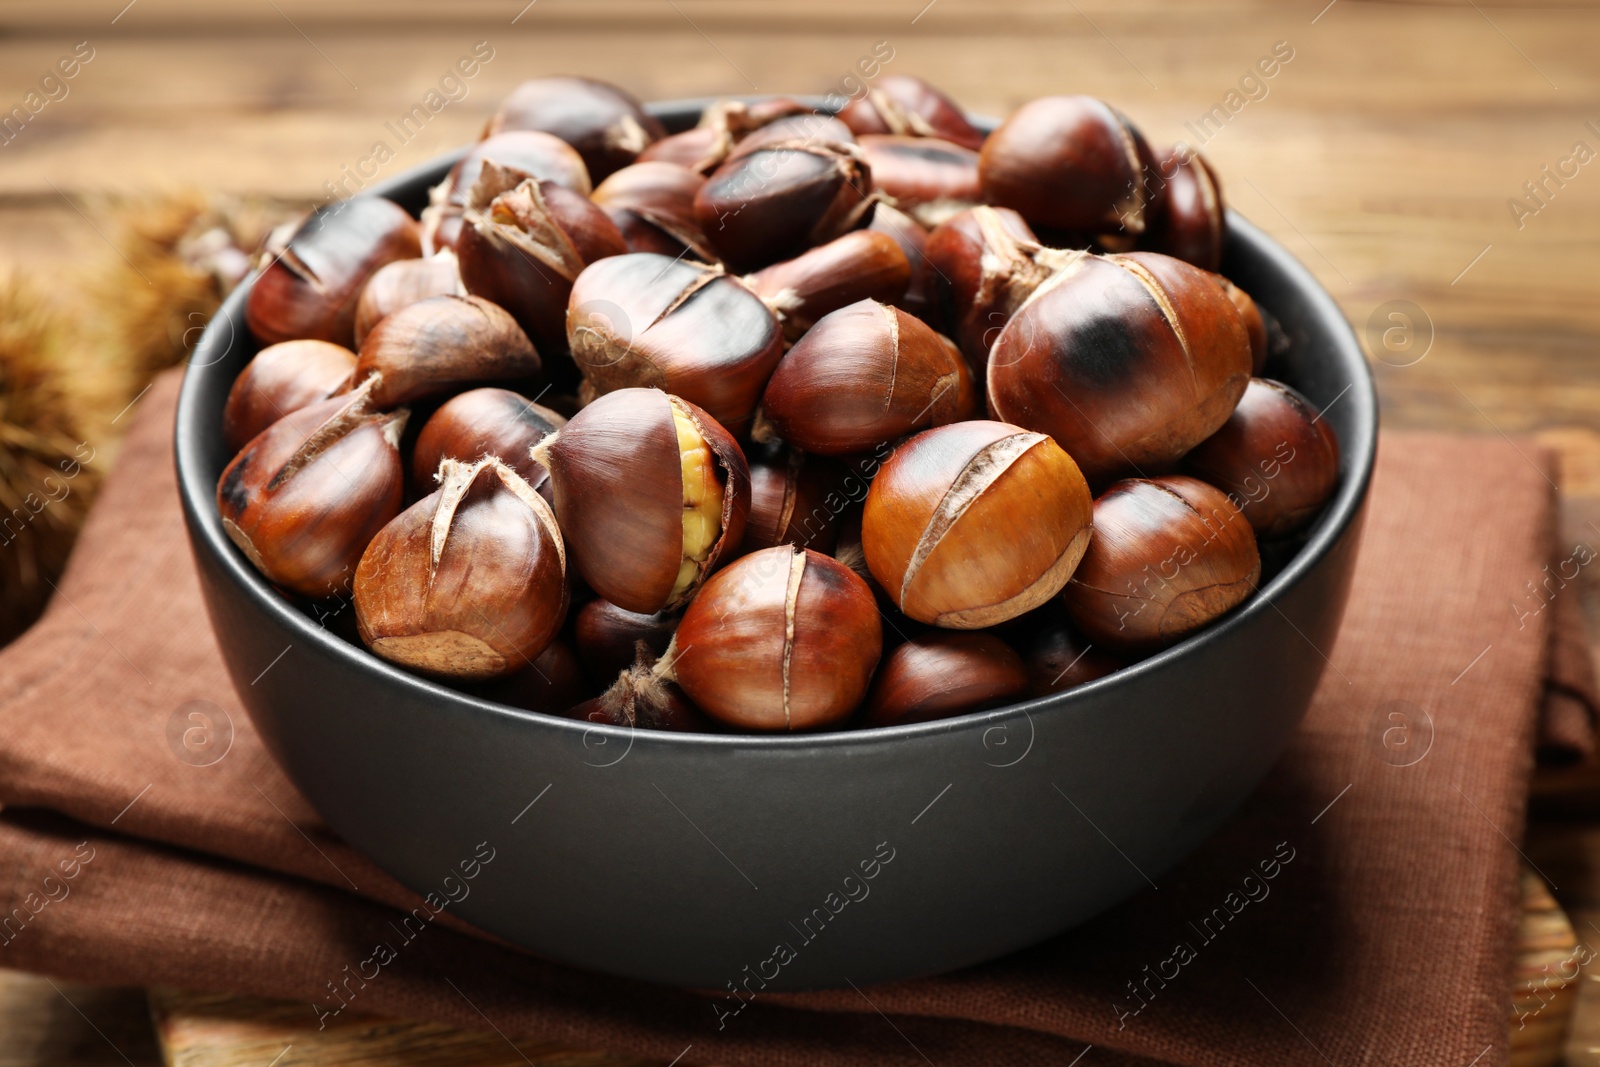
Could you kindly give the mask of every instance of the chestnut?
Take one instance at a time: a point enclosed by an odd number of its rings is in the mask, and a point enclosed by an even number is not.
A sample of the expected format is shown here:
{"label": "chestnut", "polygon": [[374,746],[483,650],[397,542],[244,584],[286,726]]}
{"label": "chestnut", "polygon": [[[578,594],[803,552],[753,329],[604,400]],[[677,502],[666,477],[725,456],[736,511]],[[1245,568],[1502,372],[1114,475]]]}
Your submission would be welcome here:
{"label": "chestnut", "polygon": [[676,258],[689,253],[706,263],[716,263],[716,258],[694,214],[694,197],[704,182],[703,176],[682,166],[660,162],[640,162],[616,171],[595,189],[592,199],[610,218],[625,241],[628,251],[658,253]]}
{"label": "chestnut", "polygon": [[426,258],[399,260],[387,264],[374,273],[365,286],[358,302],[354,326],[356,344],[358,348],[378,321],[401,308],[432,296],[449,295],[465,295],[455,254],[447,249]]}
{"label": "chestnut", "polygon": [[704,176],[720,166],[738,141],[760,127],[780,119],[813,112],[811,108],[790,98],[777,97],[757,101],[719,100],[705,109],[696,127],[676,134],[671,134],[653,143],[640,153],[636,162],[668,162],[687,168]]}
{"label": "chestnut", "polygon": [[867,584],[846,566],[820,553],[783,544],[746,555],[713,576],[686,610],[670,647],[653,669],[655,679],[675,682],[694,703],[715,720],[753,730],[806,730],[840,723],[852,713],[864,697],[881,653],[882,637],[877,605]]}
{"label": "chestnut", "polygon": [[915,620],[951,629],[982,629],[1030,611],[1058,593],[1072,574],[1090,541],[1093,504],[1087,484],[1070,456],[1046,435],[999,422],[971,421],[925,431],[896,448],[873,481],[866,498],[862,524],[862,545],[870,571],[900,610]]}
{"label": "chestnut", "polygon": [[628,251],[626,243],[609,216],[586,197],[553,183],[520,178],[489,162],[468,197],[457,247],[462,282],[467,292],[493,302],[509,312],[537,350],[549,354],[565,347],[565,313],[572,282],[589,263]]}
{"label": "chestnut", "polygon": [[565,619],[569,596],[565,551],[556,520],[548,505],[516,472],[492,456],[469,464],[447,459],[441,464],[439,489],[404,511],[373,537],[356,570],[353,599],[361,639],[381,658],[430,675],[473,680],[506,676],[532,664],[557,635]]}
{"label": "chestnut", "polygon": [[1020,656],[1001,639],[989,633],[939,631],[910,638],[885,657],[866,700],[863,726],[876,727],[925,722],[999,707],[1027,697],[1030,677]]}
{"label": "chestnut", "polygon": [[574,634],[579,656],[589,677],[599,684],[608,685],[635,663],[641,641],[652,657],[651,662],[665,651],[677,626],[678,614],[669,612],[642,614],[626,610],[602,598],[596,598],[583,606],[576,615]]}
{"label": "chestnut", "polygon": [[748,272],[794,256],[812,246],[829,241],[861,225],[874,204],[870,171],[856,146],[824,141],[794,139],[775,142],[729,159],[710,176],[695,196],[695,214],[703,232],[731,270]]}
{"label": "chestnut", "polygon": [[584,675],[577,655],[567,641],[557,638],[548,645],[543,652],[524,668],[506,676],[467,687],[469,693],[482,699],[555,716],[567,716],[570,709],[591,697],[595,689]]}
{"label": "chestnut", "polygon": [[858,135],[879,134],[939,138],[974,151],[984,144],[984,134],[973,125],[954,101],[919,76],[892,74],[881,76],[865,95],[842,108],[837,116]]}
{"label": "chestnut", "polygon": [[634,663],[620,673],[603,693],[572,708],[566,713],[569,717],[596,723],[632,728],[690,732],[710,731],[715,726],[685,696],[677,685],[654,675],[657,656],[641,643]]}
{"label": "chestnut", "polygon": [[794,259],[778,263],[743,278],[746,285],[764,300],[780,321],[786,340],[796,341],[823,316],[866,298],[893,304],[901,299],[910,283],[911,267],[899,243],[891,236],[870,230],[857,230],[805,252]]}
{"label": "chestnut", "polygon": [[588,78],[559,76],[527,80],[506,96],[485,131],[485,137],[513,130],[535,130],[553,134],[570,144],[581,155],[592,179],[599,182],[615,171],[630,164],[645,147],[665,134],[662,126],[633,95],[612,84]]}
{"label": "chestnut", "polygon": [[1339,450],[1335,436],[1311,404],[1291,387],[1269,379],[1253,379],[1232,414],[1219,430],[1193,449],[1184,460],[1185,471],[1228,493],[1261,538],[1280,537],[1304,526],[1321,508],[1338,484]]}
{"label": "chestnut", "polygon": [[1155,194],[1142,247],[1178,258],[1211,272],[1220,271],[1226,236],[1226,213],[1220,186],[1211,167],[1199,153],[1184,144],[1157,153],[1155,163],[1163,182]]}
{"label": "chestnut", "polygon": [[361,349],[353,381],[360,383],[371,380],[371,400],[377,407],[386,408],[455,389],[463,384],[535,376],[542,369],[539,356],[511,315],[497,305],[477,296],[434,296],[405,307],[382,319],[367,337]]}
{"label": "chestnut", "polygon": [[289,340],[312,339],[328,341],[348,347],[353,344],[357,301],[372,273],[389,262],[417,257],[421,252],[417,225],[401,207],[383,198],[363,196],[317,210],[294,231],[282,249],[271,255],[251,288],[246,305],[246,322],[252,334],[265,345]]}
{"label": "chestnut", "polygon": [[864,135],[858,142],[871,172],[874,188],[890,196],[896,206],[927,227],[936,227],[956,214],[981,202],[977,152],[937,138],[887,135]]}
{"label": "chestnut", "polygon": [[732,161],[760,149],[775,146],[818,145],[848,146],[856,143],[855,137],[847,126],[832,116],[816,112],[809,111],[803,114],[779,117],[752,129],[738,138],[724,162]]}
{"label": "chestnut", "polygon": [[787,449],[775,459],[751,460],[751,503],[743,545],[747,552],[787,543],[832,555],[837,537],[838,509],[830,498],[838,479],[837,472],[822,460],[796,449]]}
{"label": "chestnut", "polygon": [[470,192],[477,184],[485,164],[491,162],[505,169],[536,180],[553,182],[586,196],[592,191],[591,176],[583,160],[571,146],[556,136],[534,130],[513,130],[488,137],[472,146],[452,168],[444,181],[430,191],[430,205],[422,212],[422,230],[426,250],[431,252],[454,247],[460,232],[463,208]]}
{"label": "chestnut", "polygon": [[988,137],[980,153],[979,174],[987,202],[1016,210],[1033,226],[1115,237],[1130,242],[1145,234],[1148,207],[1147,173],[1153,162],[1152,152],[1140,133],[1123,114],[1097,98],[1080,96],[1046,96],[1022,105]]}
{"label": "chestnut", "polygon": [[261,349],[237,376],[230,391],[223,412],[224,440],[231,454],[236,454],[254,437],[285,416],[340,392],[356,367],[356,354],[340,345],[318,340],[285,341]]}
{"label": "chestnut", "polygon": [[[1126,661],[1098,645],[1089,643],[1063,619],[1040,619],[1022,653],[1029,677],[1029,694],[1035,698],[1062,692],[1113,673],[1126,665]],[[1054,601],[1057,610],[1061,609],[1060,601]]]}
{"label": "chestnut", "polygon": [[1252,359],[1252,376],[1260,377],[1271,352],[1270,332],[1263,312],[1250,295],[1227,279],[1219,277],[1223,290],[1239,314],[1250,343]]}
{"label": "chestnut", "polygon": [[647,615],[678,606],[694,595],[711,572],[738,549],[750,504],[749,466],[734,439],[704,411],[681,398],[653,389],[631,388],[611,392],[595,400],[533,449],[533,457],[550,470],[558,519],[577,571],[598,595],[629,611]]}
{"label": "chestnut", "polygon": [[382,413],[372,409],[365,390],[311,404],[280,419],[252,440],[232,460],[219,478],[216,501],[225,533],[259,571],[274,584],[314,600],[346,590],[362,554],[372,537],[401,510],[405,473],[398,445],[409,412]]}
{"label": "chestnut", "polygon": [[1086,255],[1042,284],[1006,324],[991,349],[987,375],[990,412],[997,417],[1050,435],[1072,455],[1092,483],[1101,484],[1128,473],[1159,473],[1223,425],[1248,384],[1251,360],[1250,344],[1238,314],[1213,275],[1175,259],[1151,252],[1106,257]]}
{"label": "chestnut", "polygon": [[896,241],[907,259],[910,271],[909,281],[904,296],[890,301],[938,329],[942,329],[943,320],[936,305],[936,286],[935,273],[927,257],[928,230],[909,216],[888,204],[880,203],[875,208],[868,230],[888,235]]}
{"label": "chestnut", "polygon": [[532,402],[520,394],[503,388],[483,387],[462,392],[442,404],[423,425],[413,448],[412,471],[414,484],[431,493],[443,459],[451,459],[469,463],[487,455],[498,457],[549,501],[553,496],[548,484],[548,471],[532,459],[530,450],[544,438],[566,424],[566,419],[553,411]]}
{"label": "chestnut", "polygon": [[1114,650],[1149,651],[1165,647],[1200,629],[1238,605],[1253,592],[1261,570],[1255,537],[1244,515],[1221,490],[1191,477],[1174,475],[1153,479],[1130,479],[1115,483],[1094,503],[1094,538],[1062,596],[1073,623],[1089,640]]}
{"label": "chestnut", "polygon": [[783,339],[777,320],[761,299],[741,282],[705,265],[644,253],[633,253],[597,261],[580,274],[573,286],[567,316],[568,344],[589,390],[598,395],[626,387],[660,387],[700,407],[738,437],[747,433],[762,390],[783,352]]}
{"label": "chestnut", "polygon": [[862,300],[823,317],[780,359],[762,398],[762,414],[774,433],[797,448],[826,455],[843,455],[871,450],[874,446],[924,428],[958,422],[976,414],[976,400],[970,371],[954,344],[905,311],[871,300]]}

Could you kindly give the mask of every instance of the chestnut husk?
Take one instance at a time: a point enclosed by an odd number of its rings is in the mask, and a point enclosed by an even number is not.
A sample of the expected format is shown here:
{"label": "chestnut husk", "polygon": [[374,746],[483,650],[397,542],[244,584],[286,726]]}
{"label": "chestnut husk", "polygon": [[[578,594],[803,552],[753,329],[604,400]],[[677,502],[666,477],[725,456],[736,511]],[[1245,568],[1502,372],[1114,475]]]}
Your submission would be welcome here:
{"label": "chestnut husk", "polygon": [[704,263],[716,263],[717,258],[699,225],[694,212],[694,197],[704,182],[704,176],[684,167],[665,162],[639,162],[615,172],[595,189],[592,199],[611,219],[626,243],[628,251],[656,253],[676,258],[689,253]]}
{"label": "chestnut husk", "polygon": [[1051,435],[1075,459],[1092,484],[1100,485],[1128,474],[1155,474],[1166,470],[1224,423],[1250,381],[1250,344],[1238,314],[1214,276],[1183,262],[1154,252],[1107,256],[1087,255],[1055,273],[1030,296],[1008,322],[991,349],[987,373],[989,410],[995,417]]}
{"label": "chestnut husk", "polygon": [[535,377],[541,372],[540,357],[512,316],[499,306],[480,297],[447,295],[428,298],[405,307],[382,319],[363,343],[353,381],[357,383],[371,382],[371,402],[384,409],[425,397],[442,394],[472,383]]}
{"label": "chestnut husk", "polygon": [[589,78],[557,76],[526,80],[506,96],[485,130],[486,137],[514,130],[536,130],[552,134],[567,142],[581,155],[593,180],[598,182],[633,162],[641,151],[666,133],[658,120],[646,112],[640,101],[616,85]]}
{"label": "chestnut husk", "polygon": [[1090,542],[1092,502],[1087,485],[1072,458],[1047,436],[1003,423],[971,420],[925,431],[896,448],[870,485],[863,514],[862,544],[871,573],[901,611],[919,621],[950,629],[981,629],[1006,621],[1039,606],[1062,589]]}
{"label": "chestnut husk", "polygon": [[428,253],[454,248],[461,229],[463,208],[486,164],[492,163],[523,178],[553,182],[586,196],[592,192],[591,176],[582,158],[569,144],[552,134],[533,130],[512,130],[487,137],[470,147],[462,158],[452,167],[445,180],[431,189],[429,206],[423,210],[421,218],[424,249]]}
{"label": "chestnut husk", "polygon": [[492,456],[469,464],[447,459],[441,464],[439,489],[400,514],[370,541],[355,574],[354,600],[361,639],[380,657],[419,672],[442,677],[478,680],[506,676],[530,666],[558,635],[566,616],[569,594],[563,538],[548,504],[516,472]]}
{"label": "chestnut husk", "polygon": [[937,631],[910,638],[884,657],[865,702],[862,726],[877,727],[918,723],[996,708],[1025,698],[1029,691],[1029,675],[1021,657],[999,637],[983,632]]}
{"label": "chestnut husk", "polygon": [[265,346],[287,340],[312,339],[353,347],[356,305],[371,274],[389,262],[417,257],[421,252],[418,226],[402,208],[387,199],[362,196],[316,210],[293,232],[282,249],[267,248],[261,272],[251,287],[245,309],[246,322],[253,336]]}
{"label": "chestnut husk", "polygon": [[320,340],[283,341],[259,350],[234,381],[224,407],[222,420],[224,440],[231,454],[236,454],[252,439],[283,417],[338,393],[348,381],[356,365],[356,354],[343,346]]}
{"label": "chestnut husk", "polygon": [[423,425],[412,449],[412,474],[414,484],[429,493],[436,487],[436,477],[445,458],[469,463],[485,456],[495,456],[516,472],[533,488],[553,504],[548,471],[531,457],[531,448],[567,423],[563,416],[505,388],[483,387],[459,393],[440,406]]}
{"label": "chestnut husk", "polygon": [[893,204],[926,227],[933,228],[982,201],[978,172],[978,152],[950,142],[929,137],[882,135],[864,135],[858,142],[872,174],[874,188],[891,197]]}
{"label": "chestnut husk", "polygon": [[858,135],[889,134],[912,137],[939,138],[974,151],[983,146],[985,135],[968,120],[959,106],[945,94],[920,77],[900,74],[889,74],[881,77],[868,87],[864,95],[839,110],[838,117]]}
{"label": "chestnut husk", "polygon": [[761,436],[771,432],[804,451],[836,456],[857,453],[921,429],[962,421],[976,415],[977,403],[970,371],[957,346],[905,311],[871,300],[863,300],[825,316],[782,357],[763,394]]}
{"label": "chestnut husk", "polygon": [[911,266],[897,240],[889,235],[869,230],[858,230],[807,251],[796,258],[770,266],[741,279],[769,306],[780,321],[786,341],[795,342],[823,317],[846,306],[867,299],[896,304],[903,297],[911,278]]}
{"label": "chestnut husk", "polygon": [[399,260],[387,264],[374,273],[365,286],[358,302],[354,326],[356,344],[358,349],[372,328],[384,317],[404,307],[430,297],[442,295],[465,295],[455,254],[447,249],[426,258]]}

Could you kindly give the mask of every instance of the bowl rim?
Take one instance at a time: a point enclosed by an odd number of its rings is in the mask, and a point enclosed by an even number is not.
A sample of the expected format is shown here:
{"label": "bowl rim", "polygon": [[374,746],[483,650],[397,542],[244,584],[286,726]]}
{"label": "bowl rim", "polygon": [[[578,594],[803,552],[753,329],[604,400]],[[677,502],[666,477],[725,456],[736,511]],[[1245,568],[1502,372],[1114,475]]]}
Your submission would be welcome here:
{"label": "bowl rim", "polygon": [[[1301,582],[1357,522],[1372,476],[1377,447],[1378,405],[1375,380],[1357,336],[1331,295],[1293,254],[1231,208],[1227,210],[1228,232],[1289,282],[1315,321],[1340,324],[1332,331],[1333,357],[1350,385],[1322,410],[1344,401],[1358,405],[1351,441],[1340,441],[1344,477],[1290,562],[1251,598],[1217,622],[1170,647],[1115,672],[1071,689],[995,708],[919,723],[795,733],[710,733],[645,730],[562,717],[493,702],[399,668],[320,625],[275,590],[244,558],[225,535],[215,503],[215,487],[200,475],[205,447],[196,430],[204,375],[233,344],[235,331],[215,329],[214,322],[243,321],[243,306],[260,272],[254,272],[236,287],[206,325],[186,366],[175,417],[174,452],[179,494],[194,552],[206,551],[255,608],[310,646],[383,684],[409,688],[449,706],[564,732],[575,738],[627,739],[629,744],[744,749],[779,749],[787,752],[892,743],[980,726],[1003,730],[1007,723],[1045,713],[1069,714],[1103,694],[1195,656],[1271,610],[1283,615],[1276,602]],[[472,146],[467,144],[361,190],[354,196],[392,198],[397,191],[444,172]],[[717,97],[650,102],[645,109],[660,119],[697,113]],[[972,115],[979,128],[992,131],[996,120]],[[794,97],[822,109],[819,98]],[[1329,666],[1327,654],[1305,637]]]}

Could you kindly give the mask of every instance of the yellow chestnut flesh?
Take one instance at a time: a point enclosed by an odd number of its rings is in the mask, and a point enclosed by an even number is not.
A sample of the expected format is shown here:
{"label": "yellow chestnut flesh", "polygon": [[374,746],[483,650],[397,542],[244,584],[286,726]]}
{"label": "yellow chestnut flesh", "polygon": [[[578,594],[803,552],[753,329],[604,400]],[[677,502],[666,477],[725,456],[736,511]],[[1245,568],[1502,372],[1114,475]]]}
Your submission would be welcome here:
{"label": "yellow chestnut flesh", "polygon": [[716,473],[717,461],[706,441],[681,407],[674,403],[672,410],[679,446],[682,481],[683,511],[682,515],[683,557],[671,597],[676,600],[695,582],[721,533],[721,517],[724,499],[723,486]]}

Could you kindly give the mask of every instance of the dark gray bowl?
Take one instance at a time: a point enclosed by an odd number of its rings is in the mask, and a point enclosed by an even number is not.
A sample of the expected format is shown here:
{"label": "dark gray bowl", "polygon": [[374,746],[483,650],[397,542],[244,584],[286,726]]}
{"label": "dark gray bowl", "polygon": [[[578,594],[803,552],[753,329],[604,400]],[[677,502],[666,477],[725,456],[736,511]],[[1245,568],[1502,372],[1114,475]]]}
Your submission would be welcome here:
{"label": "dark gray bowl", "polygon": [[[680,735],[595,726],[486,703],[395,668],[331,633],[277,595],[225,538],[213,501],[214,485],[227,461],[220,416],[229,385],[256,348],[243,323],[245,287],[230,297],[200,341],[185,379],[175,429],[180,494],[211,617],[239,697],[277,760],[333,829],[416,892],[445,894],[452,874],[482,848],[495,852],[453,912],[480,927],[555,961],[647,980],[719,990],[759,970],[772,988],[790,990],[884,981],[940,972],[1003,955],[1076,925],[1143,889],[1208,837],[1261,780],[1301,718],[1327,662],[1347,598],[1375,450],[1377,411],[1372,379],[1357,341],[1332,299],[1288,252],[1233,214],[1226,272],[1280,319],[1295,345],[1276,371],[1324,409],[1343,446],[1342,485],[1300,551],[1248,604],[1205,632],[1113,676],[1051,698],[930,724],[809,736]],[[441,159],[370,190],[416,211],[456,157]],[[692,125],[703,101],[653,106],[672,129]]]}

